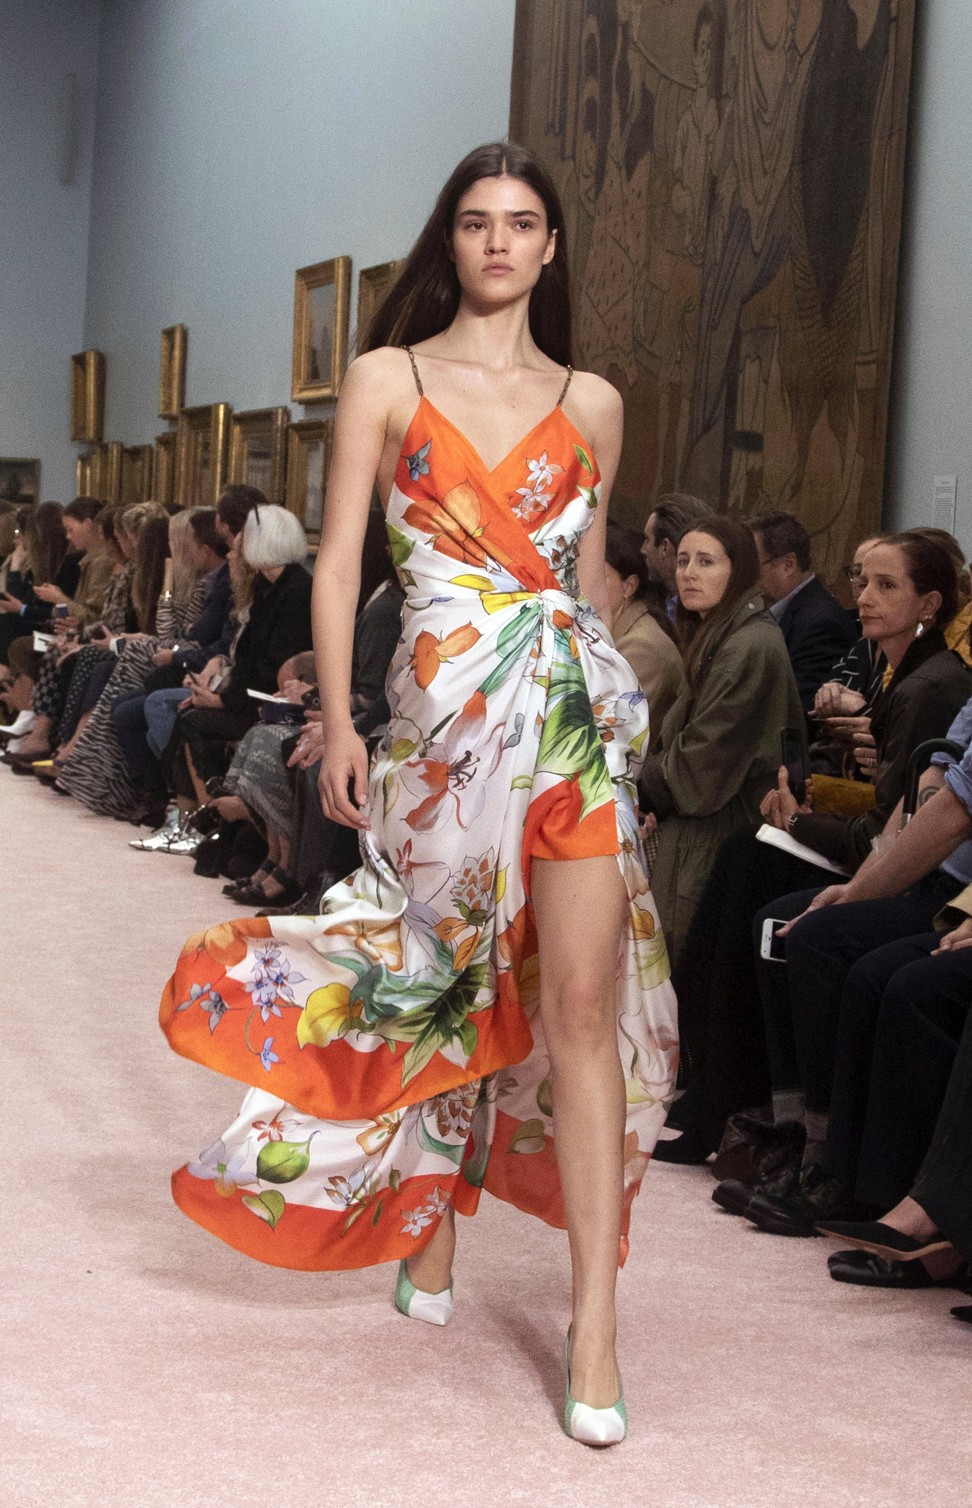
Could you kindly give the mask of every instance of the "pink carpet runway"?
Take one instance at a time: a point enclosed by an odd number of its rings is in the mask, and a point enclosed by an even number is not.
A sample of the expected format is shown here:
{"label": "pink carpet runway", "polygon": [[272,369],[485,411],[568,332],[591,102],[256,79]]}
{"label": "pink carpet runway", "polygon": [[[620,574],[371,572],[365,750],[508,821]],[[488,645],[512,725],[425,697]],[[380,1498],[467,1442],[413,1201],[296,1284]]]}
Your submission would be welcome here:
{"label": "pink carpet runway", "polygon": [[454,1320],[442,1330],[407,1321],[392,1310],[393,1269],[314,1275],[261,1267],[209,1237],[179,1214],[169,1197],[169,1173],[236,1114],[240,1089],[171,1055],[156,1025],[160,992],[185,936],[230,914],[218,882],[194,877],[189,860],[129,850],[132,828],[92,816],[28,780],[0,771],[3,835],[3,1213],[0,1238],[0,1502],[12,1508],[409,1508],[424,1504],[566,1508],[899,1508],[928,1500],[938,1508],[968,1508],[971,1477],[972,1330],[949,1317],[954,1290],[899,1294],[855,1289],[828,1280],[825,1242],[768,1237],[712,1206],[707,1171],[652,1165],[633,1214],[630,1258],[620,1280],[621,1354],[632,1433],[620,1448],[597,1454],[563,1437],[560,1356],[570,1293],[565,1236],[486,1197],[475,1221],[461,1221]]}

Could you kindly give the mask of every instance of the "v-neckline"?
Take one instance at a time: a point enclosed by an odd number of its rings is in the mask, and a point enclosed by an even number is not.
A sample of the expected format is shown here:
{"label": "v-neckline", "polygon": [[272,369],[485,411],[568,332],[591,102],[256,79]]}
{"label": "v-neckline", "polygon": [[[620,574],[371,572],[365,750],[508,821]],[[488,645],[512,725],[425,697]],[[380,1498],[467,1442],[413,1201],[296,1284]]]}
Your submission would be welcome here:
{"label": "v-neckline", "polygon": [[406,431],[406,438],[411,431],[424,403],[460,439],[488,478],[492,479],[551,419],[556,414],[560,414],[586,453],[590,455],[590,448],[584,438],[572,423],[559,403],[546,413],[493,467],[489,467],[467,435],[422,392],[418,405]]}

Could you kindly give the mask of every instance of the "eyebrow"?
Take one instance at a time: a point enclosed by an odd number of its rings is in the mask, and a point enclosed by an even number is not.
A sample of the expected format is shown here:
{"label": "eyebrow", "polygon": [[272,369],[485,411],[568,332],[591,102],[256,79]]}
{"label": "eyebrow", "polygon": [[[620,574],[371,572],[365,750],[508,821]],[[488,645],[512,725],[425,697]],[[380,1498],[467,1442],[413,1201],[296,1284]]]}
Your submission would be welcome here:
{"label": "eyebrow", "polygon": [[[512,218],[520,218],[531,217],[535,219],[540,219],[539,212],[528,209],[523,210],[505,212]],[[484,216],[490,212],[484,209],[467,208],[459,211],[459,216],[473,215]]]}

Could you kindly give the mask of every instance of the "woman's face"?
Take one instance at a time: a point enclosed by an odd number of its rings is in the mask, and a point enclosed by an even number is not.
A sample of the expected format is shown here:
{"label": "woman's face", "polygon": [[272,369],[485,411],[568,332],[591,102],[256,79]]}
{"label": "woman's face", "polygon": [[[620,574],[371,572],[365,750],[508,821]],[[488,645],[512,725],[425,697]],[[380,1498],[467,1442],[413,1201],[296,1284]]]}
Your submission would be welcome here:
{"label": "woman's face", "polygon": [[927,628],[931,626],[942,599],[937,592],[919,594],[909,576],[907,559],[899,547],[886,544],[876,544],[867,551],[862,564],[861,587],[857,602],[863,636],[876,641],[913,638],[920,621]]}
{"label": "woman's face", "polygon": [[557,234],[548,230],[546,212],[541,198],[522,180],[507,176],[480,179],[460,198],[449,247],[464,295],[483,308],[504,304],[529,293],[538,280],[542,267],[553,259]]}
{"label": "woman's face", "polygon": [[862,589],[861,579],[863,568],[863,561],[866,554],[876,544],[876,539],[872,537],[864,540],[860,543],[854,553],[851,564],[847,571],[851,591],[856,601]]}
{"label": "woman's face", "polygon": [[613,567],[605,561],[605,576],[607,587],[607,600],[612,614],[618,613],[633,596],[637,590],[639,582],[638,576],[634,574],[624,577]]}
{"label": "woman's face", "polygon": [[687,532],[679,542],[676,560],[676,587],[683,606],[686,610],[697,612],[704,618],[722,602],[732,571],[732,563],[722,544],[713,536],[699,530]]}

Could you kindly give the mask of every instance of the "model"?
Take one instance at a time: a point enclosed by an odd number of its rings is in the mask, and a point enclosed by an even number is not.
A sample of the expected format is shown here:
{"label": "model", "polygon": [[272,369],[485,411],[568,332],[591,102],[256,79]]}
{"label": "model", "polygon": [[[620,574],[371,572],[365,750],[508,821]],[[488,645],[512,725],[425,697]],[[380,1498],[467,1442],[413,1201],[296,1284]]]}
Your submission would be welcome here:
{"label": "model", "polygon": [[[326,753],[319,780],[325,813],[360,830],[362,868],[324,896],[322,916],[228,922],[187,943],[162,1005],[162,1023],[175,1050],[253,1086],[231,1130],[173,1177],[179,1207],[219,1237],[264,1262],[305,1269],[338,1269],[400,1259],[396,1304],[405,1314],[443,1324],[451,1316],[454,1213],[473,1214],[482,1188],[568,1231],[574,1282],[565,1427],[572,1437],[600,1445],[623,1439],[627,1422],[615,1350],[615,1287],[634,1198],[662,1122],[676,1067],[677,1033],[666,951],[641,861],[633,792],[649,722],[645,699],[597,613],[604,605],[605,506],[621,448],[621,398],[604,380],[570,370],[570,313],[562,212],[552,183],[533,155],[509,143],[479,147],[453,173],[342,387],[313,594]],[[350,721],[349,694],[353,618],[366,518],[376,480],[406,595],[402,638],[389,675],[390,726],[371,763]]]}

